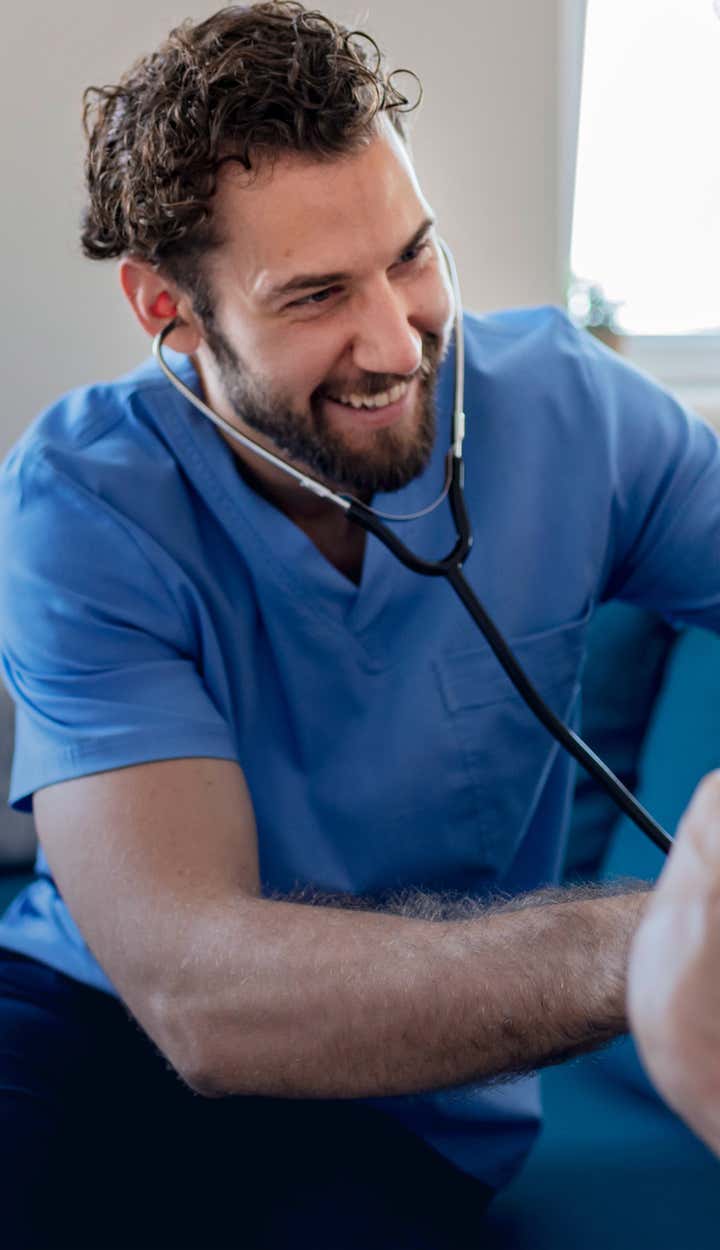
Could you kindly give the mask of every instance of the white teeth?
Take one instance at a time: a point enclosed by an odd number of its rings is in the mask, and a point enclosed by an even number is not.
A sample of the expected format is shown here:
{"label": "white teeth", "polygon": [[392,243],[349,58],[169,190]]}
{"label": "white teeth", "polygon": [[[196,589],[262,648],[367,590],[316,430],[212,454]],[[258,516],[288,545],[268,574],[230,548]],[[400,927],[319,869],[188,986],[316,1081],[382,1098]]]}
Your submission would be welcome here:
{"label": "white teeth", "polygon": [[353,393],[336,397],[337,401],[355,409],[365,408],[370,409],[377,409],[398,401],[406,392],[409,386],[409,382],[400,382],[388,391],[369,397],[364,397]]}

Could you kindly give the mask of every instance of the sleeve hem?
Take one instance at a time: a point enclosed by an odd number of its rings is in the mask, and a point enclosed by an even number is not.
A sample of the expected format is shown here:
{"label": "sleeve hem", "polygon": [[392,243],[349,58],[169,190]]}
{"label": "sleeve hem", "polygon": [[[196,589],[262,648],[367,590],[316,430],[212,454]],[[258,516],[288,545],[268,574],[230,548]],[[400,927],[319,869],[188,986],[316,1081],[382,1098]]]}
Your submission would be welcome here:
{"label": "sleeve hem", "polygon": [[38,790],[60,782],[98,773],[161,760],[183,758],[214,758],[230,760],[239,763],[237,749],[225,732],[214,733],[206,731],[202,738],[154,737],[141,737],[136,733],[120,735],[112,739],[112,743],[91,741],[75,744],[62,750],[33,753],[32,768],[14,770],[8,802],[16,811],[31,812],[33,794]]}

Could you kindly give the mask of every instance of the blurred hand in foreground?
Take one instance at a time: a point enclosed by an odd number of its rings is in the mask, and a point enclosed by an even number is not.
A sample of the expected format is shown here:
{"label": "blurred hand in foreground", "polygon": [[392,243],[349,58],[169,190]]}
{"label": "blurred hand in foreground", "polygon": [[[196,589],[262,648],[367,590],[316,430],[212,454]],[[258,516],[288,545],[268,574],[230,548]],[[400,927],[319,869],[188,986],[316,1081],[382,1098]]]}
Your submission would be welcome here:
{"label": "blurred hand in foreground", "polygon": [[720,1156],[720,770],[709,774],[699,785],[679,825],[677,839],[634,940],[631,951],[628,986],[628,1013],[633,1034],[648,1072],[665,1099],[713,1151]]}

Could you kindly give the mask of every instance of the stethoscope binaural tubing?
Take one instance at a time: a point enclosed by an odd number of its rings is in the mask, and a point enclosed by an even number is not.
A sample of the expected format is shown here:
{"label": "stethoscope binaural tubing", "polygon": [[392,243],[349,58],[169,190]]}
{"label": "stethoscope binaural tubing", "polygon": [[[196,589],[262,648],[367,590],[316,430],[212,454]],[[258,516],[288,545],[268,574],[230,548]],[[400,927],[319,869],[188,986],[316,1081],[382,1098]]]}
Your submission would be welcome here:
{"label": "stethoscope binaural tubing", "polygon": [[[507,676],[530,710],[551,735],[593,778],[609,795],[621,811],[633,821],[661,851],[668,853],[674,840],[639,802],[597,754],[553,712],[524,671],[502,635],[479,601],[464,575],[463,565],[472,547],[472,533],[463,490],[464,467],[462,457],[462,446],[465,430],[464,397],[464,340],[461,297],[454,259],[447,245],[441,242],[453,289],[455,304],[455,397],[451,446],[446,457],[446,478],[442,493],[423,513],[395,517],[379,512],[350,495],[336,493],[325,484],[297,469],[238,430],[203,402],[172,370],[163,356],[163,343],[178,324],[173,320],[159,332],[153,341],[153,353],[167,379],[198,410],[232,439],[290,476],[302,487],[340,508],[346,516],[381,541],[405,567],[423,576],[444,578],[453,589],[484,637]],[[384,522],[389,519],[401,522],[434,510],[447,496],[458,539],[446,558],[429,561],[412,552]]]}

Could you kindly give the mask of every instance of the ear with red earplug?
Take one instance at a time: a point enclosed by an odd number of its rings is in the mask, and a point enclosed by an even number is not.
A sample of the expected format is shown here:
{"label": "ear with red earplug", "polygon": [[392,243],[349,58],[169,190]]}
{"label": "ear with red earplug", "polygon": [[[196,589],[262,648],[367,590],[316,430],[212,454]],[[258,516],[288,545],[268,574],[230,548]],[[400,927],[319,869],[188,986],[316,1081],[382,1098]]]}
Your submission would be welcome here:
{"label": "ear with red earplug", "polygon": [[150,308],[152,316],[163,319],[168,318],[173,318],[177,316],[177,308],[175,303],[170,296],[167,291],[162,291],[157,297]]}

